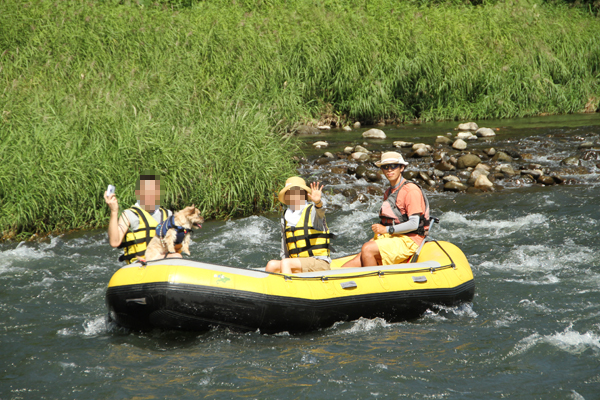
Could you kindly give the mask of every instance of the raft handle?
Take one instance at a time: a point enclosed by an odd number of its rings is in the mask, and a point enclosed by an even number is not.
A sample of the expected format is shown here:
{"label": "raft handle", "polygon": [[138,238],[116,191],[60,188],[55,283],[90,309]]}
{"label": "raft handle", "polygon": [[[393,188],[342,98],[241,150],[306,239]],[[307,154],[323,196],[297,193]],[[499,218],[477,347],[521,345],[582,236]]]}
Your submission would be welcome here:
{"label": "raft handle", "polygon": [[322,282],[328,281],[328,277],[324,276],[322,276],[321,279]]}
{"label": "raft handle", "polygon": [[357,288],[357,285],[355,281],[346,281],[348,282],[343,282],[340,284],[343,289],[352,289]]}
{"label": "raft handle", "polygon": [[138,304],[145,305],[147,304],[145,296],[144,298],[138,298],[126,299],[126,303],[134,303]]}
{"label": "raft handle", "polygon": [[412,277],[414,282],[417,283],[423,283],[427,282],[427,277],[423,275],[421,276],[414,276]]}
{"label": "raft handle", "polygon": [[384,272],[380,270],[379,272],[378,270],[378,277],[380,277],[380,278],[384,276],[385,274]]}

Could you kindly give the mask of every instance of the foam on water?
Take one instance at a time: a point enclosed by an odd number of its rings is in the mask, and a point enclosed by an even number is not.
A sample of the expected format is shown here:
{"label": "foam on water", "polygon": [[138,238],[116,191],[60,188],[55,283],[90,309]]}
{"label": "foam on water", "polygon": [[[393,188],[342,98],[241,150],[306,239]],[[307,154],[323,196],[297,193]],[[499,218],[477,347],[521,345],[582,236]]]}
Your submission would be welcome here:
{"label": "foam on water", "polygon": [[94,318],[94,319],[87,321],[83,324],[84,331],[83,334],[85,336],[96,336],[107,331],[107,325],[106,316],[102,315]]}
{"label": "foam on water", "polygon": [[[498,269],[505,270],[509,269],[522,272],[545,271],[558,271],[576,268],[583,264],[588,264],[595,260],[598,256],[592,249],[585,247],[572,245],[568,239],[564,246],[559,247],[543,245],[520,245],[516,246],[507,254],[507,258],[503,261],[499,262],[493,261],[484,261],[479,266],[485,269]],[[560,279],[550,276],[537,284],[557,283]],[[531,284],[531,280],[527,282]]]}
{"label": "foam on water", "polygon": [[444,222],[439,229],[446,235],[454,238],[475,237],[482,237],[480,236],[499,238],[508,236],[522,229],[536,229],[540,226],[547,226],[547,217],[542,214],[536,213],[517,218],[513,220],[487,219],[469,219],[463,214],[451,211],[443,214],[442,218]]}
{"label": "foam on water", "polygon": [[583,334],[573,330],[570,324],[563,332],[559,332],[551,335],[542,335],[535,333],[519,341],[515,347],[508,355],[509,357],[521,354],[526,352],[530,349],[540,344],[548,344],[558,349],[575,355],[580,354],[590,349],[596,354],[600,354],[600,335],[589,331]]}
{"label": "foam on water", "polygon": [[385,319],[379,318],[369,319],[361,317],[361,318],[353,322],[351,327],[340,332],[340,333],[345,334],[352,334],[362,332],[368,332],[382,328],[388,328],[394,324],[388,323]]}

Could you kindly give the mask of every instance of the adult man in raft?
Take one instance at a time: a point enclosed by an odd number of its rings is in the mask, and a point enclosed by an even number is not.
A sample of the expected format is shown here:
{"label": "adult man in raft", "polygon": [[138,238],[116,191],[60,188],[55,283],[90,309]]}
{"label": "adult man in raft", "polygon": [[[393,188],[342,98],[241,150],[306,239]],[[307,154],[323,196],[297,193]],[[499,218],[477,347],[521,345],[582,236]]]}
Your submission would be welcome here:
{"label": "adult man in raft", "polygon": [[[281,260],[270,260],[265,269],[268,272],[287,273],[285,274],[330,270],[330,240],[332,236],[327,226],[321,198],[323,186],[313,182],[310,188],[306,186],[304,179],[297,177],[292,177],[286,180],[285,186],[280,192],[278,197],[281,202],[289,206],[285,211],[281,219],[282,241]],[[315,204],[309,204],[306,200],[312,200]]]}
{"label": "adult man in raft", "polygon": [[[160,207],[160,196],[161,192],[159,176],[149,174],[141,175],[135,193],[138,200],[134,205],[124,211],[119,218],[119,205],[115,194],[109,194],[105,191],[104,198],[111,211],[108,229],[109,242],[112,247],[124,249],[124,254],[119,257],[119,261],[124,261],[128,264],[132,263],[145,256],[146,247],[156,232],[157,225],[165,221],[172,215],[171,211]],[[181,253],[168,254],[168,257],[181,258]]]}
{"label": "adult man in raft", "polygon": [[415,253],[423,241],[430,224],[428,203],[420,187],[412,182],[408,182],[401,176],[407,164],[404,160],[402,155],[396,152],[387,152],[382,154],[380,161],[374,164],[380,168],[392,186],[384,194],[384,200],[379,215],[382,222],[371,225],[375,237],[363,245],[361,251],[356,257],[344,264],[342,268],[397,264],[405,262]]}

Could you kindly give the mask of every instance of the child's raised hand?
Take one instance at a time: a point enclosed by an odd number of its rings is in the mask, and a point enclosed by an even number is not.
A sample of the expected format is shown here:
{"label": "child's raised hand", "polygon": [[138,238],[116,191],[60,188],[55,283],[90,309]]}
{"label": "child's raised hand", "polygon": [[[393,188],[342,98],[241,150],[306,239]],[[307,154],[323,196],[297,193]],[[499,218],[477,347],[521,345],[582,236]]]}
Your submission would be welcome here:
{"label": "child's raised hand", "polygon": [[319,186],[319,182],[312,182],[310,185],[311,191],[312,193],[308,195],[309,200],[313,201],[315,204],[319,204],[321,201],[323,185],[320,185],[320,188]]}

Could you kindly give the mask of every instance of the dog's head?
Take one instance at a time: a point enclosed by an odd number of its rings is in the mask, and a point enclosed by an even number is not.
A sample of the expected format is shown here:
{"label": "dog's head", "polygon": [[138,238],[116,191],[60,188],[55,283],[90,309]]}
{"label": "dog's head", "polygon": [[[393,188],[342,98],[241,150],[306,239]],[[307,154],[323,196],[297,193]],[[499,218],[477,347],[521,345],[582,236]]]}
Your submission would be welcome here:
{"label": "dog's head", "polygon": [[204,219],[200,214],[200,210],[193,205],[185,208],[174,214],[175,224],[179,226],[182,226],[188,229],[195,228],[201,228],[204,221]]}

